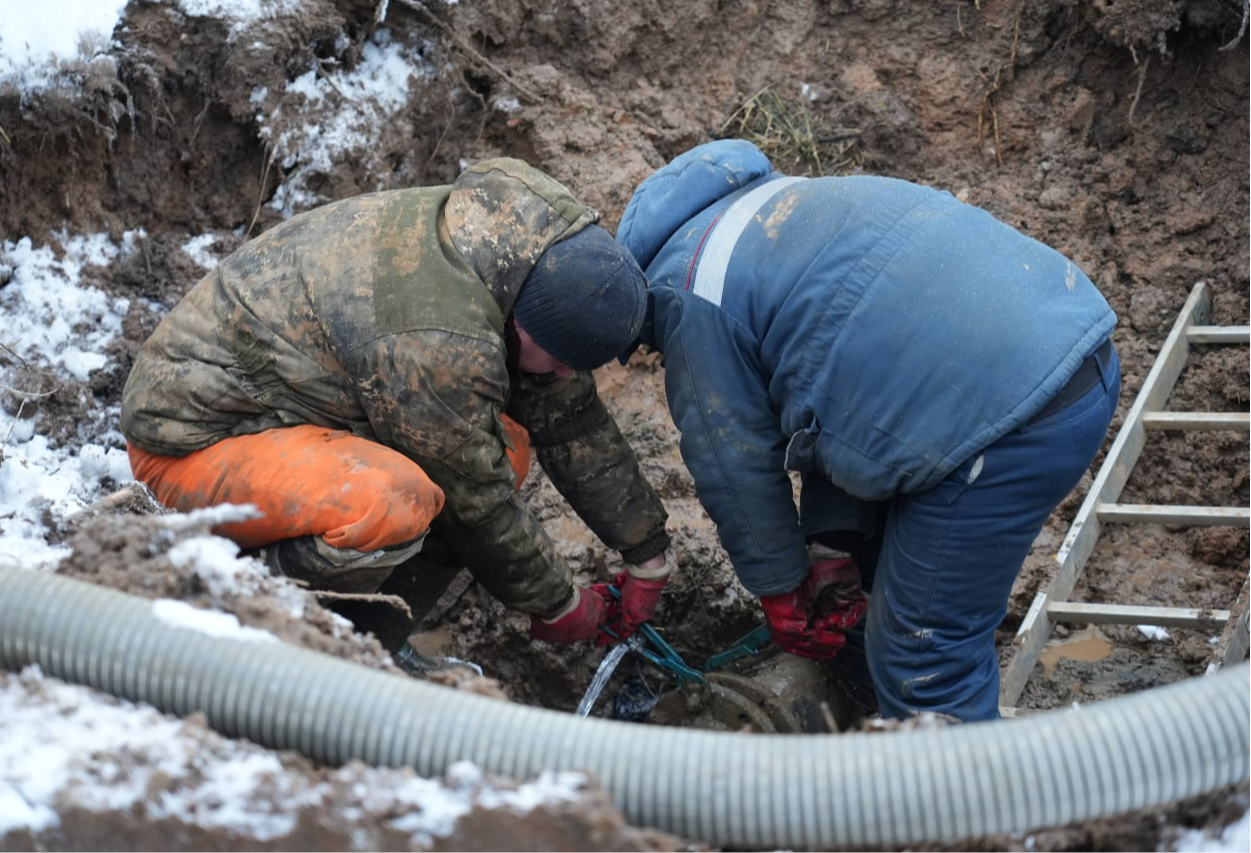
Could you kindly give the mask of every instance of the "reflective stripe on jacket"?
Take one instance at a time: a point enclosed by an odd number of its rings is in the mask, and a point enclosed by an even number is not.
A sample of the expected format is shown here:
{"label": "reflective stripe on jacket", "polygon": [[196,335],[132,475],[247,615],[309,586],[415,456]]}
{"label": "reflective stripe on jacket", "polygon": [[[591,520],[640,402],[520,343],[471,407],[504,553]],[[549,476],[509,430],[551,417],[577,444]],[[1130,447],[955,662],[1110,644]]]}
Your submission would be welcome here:
{"label": "reflective stripe on jacket", "polygon": [[970,455],[1030,419],[1111,332],[1116,317],[1090,280],[1069,259],[945,192],[884,177],[789,178],[773,171],[766,157],[748,142],[712,142],[682,155],[642,183],[627,208],[617,235],[649,274],[652,306],[643,341],[663,352],[669,404],[699,493],[743,582],[758,596],[791,590],[808,572],[787,470],[820,472],[854,501],[879,501],[932,487]]}

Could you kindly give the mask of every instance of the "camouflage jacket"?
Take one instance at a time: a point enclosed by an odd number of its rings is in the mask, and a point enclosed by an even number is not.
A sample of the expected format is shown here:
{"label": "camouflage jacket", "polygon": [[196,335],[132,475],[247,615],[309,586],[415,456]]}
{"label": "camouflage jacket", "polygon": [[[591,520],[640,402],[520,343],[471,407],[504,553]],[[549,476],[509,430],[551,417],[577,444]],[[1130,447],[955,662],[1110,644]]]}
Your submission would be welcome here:
{"label": "camouflage jacket", "polygon": [[449,185],[355,196],[291,218],[243,246],[203,279],[161,323],[138,357],[123,394],[121,429],[128,441],[151,453],[181,456],[226,438],[299,423],[343,429],[394,448],[416,461],[445,492],[446,505],[434,527],[491,593],[515,609],[546,616],[560,610],[572,596],[571,573],[542,527],[516,495],[500,414],[505,412],[529,429],[539,463],[588,526],[629,563],[642,562],[667,548],[666,513],[586,372],[566,379],[510,375],[504,326],[518,292],[537,259],[551,245],[597,220],[562,185],[517,160],[500,159],[481,162]]}

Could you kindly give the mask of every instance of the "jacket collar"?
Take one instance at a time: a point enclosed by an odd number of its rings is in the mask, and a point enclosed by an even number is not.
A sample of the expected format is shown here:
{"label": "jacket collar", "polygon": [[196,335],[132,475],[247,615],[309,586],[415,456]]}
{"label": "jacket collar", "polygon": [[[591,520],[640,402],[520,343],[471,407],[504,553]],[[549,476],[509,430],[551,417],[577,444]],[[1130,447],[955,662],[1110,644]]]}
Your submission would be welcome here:
{"label": "jacket collar", "polygon": [[599,219],[598,213],[577,201],[567,188],[547,175],[521,161],[509,158],[497,158],[476,164],[456,179],[448,196],[443,219],[450,244],[489,289],[503,316],[510,314],[522,286],[539,258],[548,247]]}

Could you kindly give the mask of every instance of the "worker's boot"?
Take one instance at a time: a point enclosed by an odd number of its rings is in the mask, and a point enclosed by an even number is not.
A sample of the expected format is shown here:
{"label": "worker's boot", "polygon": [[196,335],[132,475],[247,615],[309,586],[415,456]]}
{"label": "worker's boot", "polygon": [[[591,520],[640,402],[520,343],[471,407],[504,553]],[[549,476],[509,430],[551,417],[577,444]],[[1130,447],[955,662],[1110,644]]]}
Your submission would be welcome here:
{"label": "worker's boot", "polygon": [[[427,539],[422,551],[398,566],[381,586],[378,592],[402,599],[407,604],[412,616],[409,635],[418,630],[427,617],[433,622],[442,617],[443,611],[436,611],[436,606],[452,582],[463,569],[452,551],[438,534],[431,534]],[[481,668],[474,664],[447,657],[428,657],[419,653],[410,643],[404,642],[392,654],[394,661],[409,674],[422,678],[430,672],[458,665],[467,666],[482,675]]]}
{"label": "worker's boot", "polygon": [[428,535],[420,552],[398,565],[380,587],[379,592],[401,597],[409,605],[415,625],[431,612],[440,598],[463,567],[443,537],[436,532]]}
{"label": "worker's boot", "polygon": [[273,543],[262,550],[262,557],[273,574],[286,576],[306,582],[321,605],[347,619],[360,634],[373,634],[384,648],[393,653],[402,647],[412,632],[414,621],[408,605],[399,597],[381,592],[380,588],[397,566],[412,558],[422,547],[422,538],[370,552],[333,548],[319,536],[303,536]]}
{"label": "worker's boot", "polygon": [[411,611],[415,625],[431,612],[441,596],[461,570],[460,566],[430,559],[424,553],[415,555],[394,570],[379,588],[379,592],[400,597],[407,603]]}
{"label": "worker's boot", "polygon": [[[382,599],[393,607],[369,607],[370,602],[340,602],[329,606],[349,618],[358,630],[372,634],[405,670],[409,669],[405,663],[413,662],[415,649],[408,653],[408,640],[460,571],[452,552],[435,533],[426,538],[420,554],[414,554],[393,568],[371,599]],[[437,667],[442,667],[443,662],[434,662]]]}

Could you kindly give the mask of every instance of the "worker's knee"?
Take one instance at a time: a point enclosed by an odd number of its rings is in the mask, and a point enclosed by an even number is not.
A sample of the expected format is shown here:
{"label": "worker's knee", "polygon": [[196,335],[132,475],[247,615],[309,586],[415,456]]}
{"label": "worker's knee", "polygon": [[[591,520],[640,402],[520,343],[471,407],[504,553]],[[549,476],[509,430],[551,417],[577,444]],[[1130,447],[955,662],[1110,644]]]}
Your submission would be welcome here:
{"label": "worker's knee", "polygon": [[870,630],[867,637],[867,655],[874,688],[882,715],[891,718],[904,718],[921,711],[943,714],[965,721],[993,719],[998,717],[998,665],[992,641],[988,644],[979,638],[967,637],[957,642],[945,642],[932,636],[903,635],[885,636]]}
{"label": "worker's knee", "polygon": [[442,490],[432,482],[419,466],[398,454],[370,465],[354,464],[322,498],[320,530],[308,531],[321,533],[327,544],[336,548],[370,552],[417,539],[425,534],[445,503]]}
{"label": "worker's knee", "polygon": [[161,457],[131,448],[132,467],[137,478],[146,481],[163,504],[180,511],[227,503],[255,505],[262,517],[223,525],[214,531],[249,548],[310,535],[321,535],[332,548],[369,553],[422,537],[444,505],[444,493],[415,462],[391,448],[346,432],[305,425],[231,438],[183,457]]}

